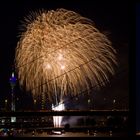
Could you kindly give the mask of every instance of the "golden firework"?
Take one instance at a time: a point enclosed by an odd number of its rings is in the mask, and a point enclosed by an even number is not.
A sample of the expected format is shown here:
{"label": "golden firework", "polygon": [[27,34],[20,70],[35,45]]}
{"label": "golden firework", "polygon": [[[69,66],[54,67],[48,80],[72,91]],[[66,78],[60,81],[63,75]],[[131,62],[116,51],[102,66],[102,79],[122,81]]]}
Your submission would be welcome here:
{"label": "golden firework", "polygon": [[90,19],[83,17],[75,12],[64,9],[57,9],[55,12],[54,10],[48,11],[41,11],[35,14],[35,17],[29,16],[26,20],[26,31],[22,32],[20,39],[17,45],[15,59],[16,68],[18,73],[19,82],[21,86],[25,86],[27,91],[32,91],[34,97],[43,93],[48,95],[50,100],[53,101],[53,98],[58,98],[59,102],[62,100],[64,95],[70,94],[75,95],[82,91],[91,87],[95,86],[99,88],[109,81],[109,76],[114,75],[115,71],[113,66],[117,64],[116,57],[116,51],[112,47],[111,43],[106,36],[96,29],[94,23]]}

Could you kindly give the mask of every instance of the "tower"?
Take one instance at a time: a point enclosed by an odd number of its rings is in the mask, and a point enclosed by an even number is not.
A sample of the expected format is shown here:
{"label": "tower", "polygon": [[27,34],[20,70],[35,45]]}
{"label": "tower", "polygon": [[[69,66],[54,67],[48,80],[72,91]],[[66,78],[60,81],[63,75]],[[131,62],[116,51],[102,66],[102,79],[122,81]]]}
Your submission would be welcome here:
{"label": "tower", "polygon": [[[12,72],[12,75],[9,81],[10,82],[11,90],[11,111],[15,111],[15,92],[16,80],[17,80],[15,76],[14,72]],[[11,117],[11,122],[16,122],[16,117]]]}

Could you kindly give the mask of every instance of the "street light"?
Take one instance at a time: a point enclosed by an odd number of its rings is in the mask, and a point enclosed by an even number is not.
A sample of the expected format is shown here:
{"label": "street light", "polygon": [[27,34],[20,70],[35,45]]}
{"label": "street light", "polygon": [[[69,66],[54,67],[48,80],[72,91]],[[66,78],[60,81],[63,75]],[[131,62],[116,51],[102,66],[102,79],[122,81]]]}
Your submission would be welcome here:
{"label": "street light", "polygon": [[5,110],[7,110],[7,105],[8,101],[9,100],[5,99]]}

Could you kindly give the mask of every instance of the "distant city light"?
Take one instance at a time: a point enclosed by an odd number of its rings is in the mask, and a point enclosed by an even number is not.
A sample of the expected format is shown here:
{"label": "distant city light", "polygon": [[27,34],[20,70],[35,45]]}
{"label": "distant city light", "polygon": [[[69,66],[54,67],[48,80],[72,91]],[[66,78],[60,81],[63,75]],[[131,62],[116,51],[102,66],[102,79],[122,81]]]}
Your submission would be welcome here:
{"label": "distant city light", "polygon": [[114,99],[113,102],[114,103],[117,101]]}
{"label": "distant city light", "polygon": [[9,102],[7,101],[9,100],[5,99],[5,103]]}
{"label": "distant city light", "polygon": [[88,103],[92,102],[90,101],[92,100],[88,99]]}

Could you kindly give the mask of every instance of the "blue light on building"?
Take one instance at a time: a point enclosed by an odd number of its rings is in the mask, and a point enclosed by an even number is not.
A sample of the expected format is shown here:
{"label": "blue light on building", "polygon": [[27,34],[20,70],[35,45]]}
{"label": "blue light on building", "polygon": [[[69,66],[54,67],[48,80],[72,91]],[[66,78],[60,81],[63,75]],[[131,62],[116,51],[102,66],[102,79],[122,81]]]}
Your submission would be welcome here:
{"label": "blue light on building", "polygon": [[[11,111],[15,111],[15,88],[17,79],[16,78],[14,72],[12,72],[12,75],[10,79],[9,80],[11,88],[11,99],[12,97],[11,102]],[[16,117],[11,117],[11,122],[16,122]]]}

